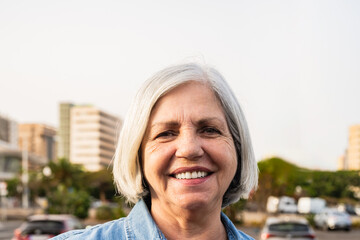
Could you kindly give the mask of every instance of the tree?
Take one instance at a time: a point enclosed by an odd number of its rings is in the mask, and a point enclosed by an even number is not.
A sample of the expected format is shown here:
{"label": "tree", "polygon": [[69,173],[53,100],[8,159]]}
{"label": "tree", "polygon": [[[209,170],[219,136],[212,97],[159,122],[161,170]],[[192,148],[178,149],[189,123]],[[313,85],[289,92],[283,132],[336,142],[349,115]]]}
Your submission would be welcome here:
{"label": "tree", "polygon": [[66,159],[65,158],[61,158],[56,162],[51,162],[50,161],[49,166],[51,170],[51,174],[49,177],[45,176],[43,176],[45,183],[49,184],[50,188],[56,188],[59,184],[63,184],[67,187],[72,187],[76,189],[79,189],[84,188],[85,183],[86,184],[83,180],[84,176],[84,172],[83,168],[79,165],[73,164]]}
{"label": "tree", "polygon": [[[315,171],[299,167],[284,160],[279,158],[271,158],[260,161],[258,165],[260,171],[259,180],[259,187],[253,199],[253,201],[257,204],[259,209],[265,210],[267,198],[271,195],[278,196],[283,196],[283,195],[295,197],[295,198],[303,196],[316,197],[321,197],[329,199],[337,199],[338,201],[343,198],[356,200],[355,192],[352,190],[360,186],[360,171],[339,171],[335,172],[327,171]],[[296,193],[295,189],[298,188],[302,189],[300,193]]]}
{"label": "tree", "polygon": [[85,173],[84,179],[87,184],[87,188],[91,193],[94,197],[99,198],[102,202],[106,202],[108,198],[109,199],[112,199],[115,195],[115,191],[112,174],[110,170],[106,169],[103,169],[96,172],[89,172]]}
{"label": "tree", "polygon": [[49,203],[48,212],[52,213],[73,214],[79,218],[83,218],[87,217],[90,204],[90,194],[86,190],[85,172],[80,165],[72,164],[68,160],[63,158],[58,160],[57,162],[50,162],[49,165],[51,173],[48,177],[41,173],[41,188],[45,190]]}
{"label": "tree", "polygon": [[19,186],[21,186],[21,183],[20,178],[13,178],[6,181],[8,194],[7,195],[7,196],[12,197],[20,197],[20,194],[18,190],[19,190]]}
{"label": "tree", "polygon": [[64,185],[60,185],[56,190],[50,193],[48,197],[49,205],[48,212],[54,214],[73,214],[80,218],[86,218],[88,215],[88,210],[90,207],[90,196],[87,192],[83,190],[69,189],[65,188]]}

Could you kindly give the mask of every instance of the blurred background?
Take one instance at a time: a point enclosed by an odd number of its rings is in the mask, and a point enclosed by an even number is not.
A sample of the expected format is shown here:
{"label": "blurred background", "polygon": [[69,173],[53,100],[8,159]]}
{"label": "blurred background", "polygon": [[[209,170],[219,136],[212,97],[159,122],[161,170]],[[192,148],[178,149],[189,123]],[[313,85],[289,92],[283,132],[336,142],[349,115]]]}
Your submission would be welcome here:
{"label": "blurred background", "polygon": [[111,171],[117,135],[132,99],[140,85],[155,72],[171,64],[193,61],[213,65],[224,75],[239,100],[246,115],[260,172],[259,188],[250,199],[241,201],[223,210],[241,227],[257,238],[268,217],[286,214],[301,216],[313,227],[328,229],[324,222],[317,224],[316,215],[329,208],[348,214],[351,221],[351,232],[315,230],[319,239],[358,239],[360,223],[360,93],[360,2],[348,0],[340,1],[331,0],[299,1],[284,0],[260,1],[215,1],[211,0],[185,1],[146,0],[132,1],[44,1],[0,1],[0,184],[1,206],[0,239],[10,239],[23,220],[34,214],[72,214],[84,226],[125,216],[131,208],[115,192]]}

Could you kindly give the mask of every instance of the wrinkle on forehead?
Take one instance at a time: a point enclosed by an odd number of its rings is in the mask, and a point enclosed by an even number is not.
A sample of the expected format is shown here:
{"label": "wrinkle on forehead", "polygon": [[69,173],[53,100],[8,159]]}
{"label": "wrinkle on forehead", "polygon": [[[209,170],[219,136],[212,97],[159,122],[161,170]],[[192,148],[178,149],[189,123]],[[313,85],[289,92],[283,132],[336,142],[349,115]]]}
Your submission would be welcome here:
{"label": "wrinkle on forehead", "polygon": [[[174,88],[158,99],[154,105],[152,109],[150,114],[149,123],[150,123],[153,117],[159,109],[161,105],[165,104],[169,104],[167,100],[170,98],[172,103],[176,105],[179,104],[185,108],[180,112],[173,113],[169,111],[169,114],[176,114],[176,116],[172,116],[176,119],[180,121],[182,116],[186,116],[184,113],[191,109],[195,108],[201,104],[195,106],[191,103],[187,102],[187,106],[181,99],[181,102],[177,102],[177,98],[175,96],[180,94],[178,93],[182,91],[182,89],[190,85],[201,87],[204,91],[208,91],[209,94],[207,98],[200,99],[206,106],[210,102],[220,109],[220,110],[225,118],[225,112],[222,105],[220,100],[217,95],[207,82],[195,81],[191,81],[182,84]],[[203,113],[208,113],[208,109],[196,109],[205,112]],[[211,114],[209,114],[209,118],[212,118]]]}

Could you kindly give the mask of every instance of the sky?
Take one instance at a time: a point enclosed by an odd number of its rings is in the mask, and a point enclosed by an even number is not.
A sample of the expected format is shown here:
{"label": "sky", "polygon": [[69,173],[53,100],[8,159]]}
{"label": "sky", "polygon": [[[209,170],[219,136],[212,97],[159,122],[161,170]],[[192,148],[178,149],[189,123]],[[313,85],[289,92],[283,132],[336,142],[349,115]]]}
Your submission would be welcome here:
{"label": "sky", "polygon": [[360,124],[360,1],[307,0],[299,1],[284,0],[244,1],[237,0],[219,1],[210,0],[98,1],[84,0],[0,1],[0,113],[20,123],[43,123],[58,127],[58,103],[68,101],[78,104],[89,103],[104,110],[124,118],[134,95],[142,83],[154,73],[169,65],[191,61],[195,61],[212,65],[224,75],[238,98],[247,118],[256,158],[260,160],[270,156],[279,156],[300,166],[315,169],[336,170],[338,157],[344,153],[348,142],[348,129],[350,125]]}

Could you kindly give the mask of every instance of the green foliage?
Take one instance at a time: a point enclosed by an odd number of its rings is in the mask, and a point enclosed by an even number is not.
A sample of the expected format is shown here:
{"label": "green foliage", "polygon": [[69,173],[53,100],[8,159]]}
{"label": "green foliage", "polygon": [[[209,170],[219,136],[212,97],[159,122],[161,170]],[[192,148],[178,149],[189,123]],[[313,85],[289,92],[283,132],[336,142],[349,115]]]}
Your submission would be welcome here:
{"label": "green foliage", "polygon": [[297,166],[287,162],[282,159],[278,158],[272,158],[267,160],[259,162],[258,166],[260,171],[260,183],[263,183],[259,186],[270,187],[272,195],[278,195],[276,196],[285,195],[293,195],[295,190],[296,186],[301,185],[306,185],[309,180],[309,171],[305,169],[297,167]]}
{"label": "green foliage", "polygon": [[[266,203],[268,196],[272,195],[277,196],[291,196],[297,198],[304,196],[329,198],[334,199],[355,199],[354,191],[352,193],[350,186],[360,186],[360,171],[338,171],[336,172],[312,170],[301,168],[282,159],[278,158],[270,158],[259,162],[258,165],[260,171],[259,180],[259,188],[254,197],[254,202],[256,202],[260,209],[265,210]],[[296,192],[295,189],[300,186],[301,192]]]}
{"label": "green foliage", "polygon": [[104,205],[99,207],[96,210],[96,219],[101,220],[111,220],[121,218],[126,216],[121,206],[120,206],[113,208],[109,207],[111,206]]}
{"label": "green foliage", "polygon": [[242,223],[242,221],[241,217],[239,218],[238,214],[242,211],[244,210],[247,200],[243,199],[240,199],[239,201],[230,205],[223,209],[223,212],[228,216],[231,221],[235,223],[240,224]]}
{"label": "green foliage", "polygon": [[70,189],[66,188],[64,185],[60,185],[57,190],[49,194],[48,198],[49,204],[48,212],[54,214],[73,214],[80,218],[86,218],[88,215],[88,210],[90,206],[90,195],[86,192],[82,190]]}
{"label": "green foliage", "polygon": [[315,215],[313,214],[309,214],[305,215],[305,217],[310,225],[314,227],[315,227],[315,220],[314,219]]}
{"label": "green foliage", "polygon": [[[38,197],[46,197],[48,200],[48,207],[47,211],[50,213],[63,214],[73,214],[80,218],[87,218],[90,206],[91,198],[99,199],[103,202],[110,200],[114,200],[115,193],[111,169],[105,169],[95,172],[86,172],[82,166],[74,164],[63,158],[49,163],[47,167],[51,170],[50,174],[44,175],[42,169],[34,169],[29,172],[29,185],[31,200],[33,201]],[[125,203],[121,200],[115,200],[118,204],[118,207],[113,208],[106,214],[106,209],[100,209],[100,219],[113,219],[126,216],[122,207]],[[21,192],[18,192],[21,182],[20,177],[18,177],[7,181],[8,196],[21,198]]]}
{"label": "green foliage", "polygon": [[6,181],[7,185],[8,197],[14,197],[19,196],[18,188],[21,184],[20,179],[18,178],[13,178],[11,179],[10,179]]}
{"label": "green foliage", "polygon": [[123,218],[121,217],[126,217],[126,215],[122,207],[120,206],[117,207],[113,209],[114,219]]}
{"label": "green foliage", "polygon": [[84,171],[81,166],[70,163],[67,159],[60,159],[55,162],[50,162],[48,166],[51,170],[50,176],[46,176],[40,171],[30,173],[30,182],[29,186],[33,197],[38,196],[45,196],[48,198],[49,206],[47,210],[49,213],[66,214],[73,214],[80,218],[86,218],[88,215],[88,210],[90,207],[90,196],[85,188],[86,184],[84,180]]}
{"label": "green foliage", "polygon": [[84,177],[84,182],[86,182],[86,186],[87,190],[91,193],[92,196],[104,202],[108,199],[112,199],[115,194],[115,190],[111,170],[106,169],[102,169],[102,170],[95,172],[85,172]]}
{"label": "green foliage", "polygon": [[63,159],[60,159],[56,162],[50,162],[49,165],[50,168],[52,173],[49,177],[43,176],[44,181],[48,183],[50,186],[50,188],[55,188],[60,184],[61,184],[67,187],[70,187],[78,189],[83,189],[86,184],[87,183],[83,181],[84,175],[84,171],[80,165],[73,164],[71,163],[66,159],[62,158]]}
{"label": "green foliage", "polygon": [[96,209],[96,219],[101,220],[110,220],[114,219],[114,217],[112,209],[108,206],[104,205],[105,206],[101,206]]}

